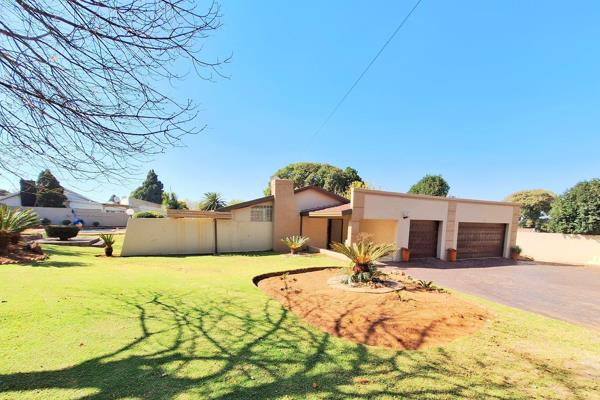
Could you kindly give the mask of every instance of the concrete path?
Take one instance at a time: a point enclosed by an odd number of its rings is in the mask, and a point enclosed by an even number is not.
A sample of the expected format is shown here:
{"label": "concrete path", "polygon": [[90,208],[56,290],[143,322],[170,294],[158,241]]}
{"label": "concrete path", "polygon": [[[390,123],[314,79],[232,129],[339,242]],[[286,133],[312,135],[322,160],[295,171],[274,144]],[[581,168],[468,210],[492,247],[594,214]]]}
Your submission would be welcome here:
{"label": "concrete path", "polygon": [[527,262],[516,263],[505,259],[462,260],[456,263],[448,263],[438,260],[412,261],[408,263],[385,263],[398,267],[416,279],[430,280],[439,285],[492,300],[496,302],[594,328],[600,329],[600,267],[588,266],[574,266],[539,264]]}

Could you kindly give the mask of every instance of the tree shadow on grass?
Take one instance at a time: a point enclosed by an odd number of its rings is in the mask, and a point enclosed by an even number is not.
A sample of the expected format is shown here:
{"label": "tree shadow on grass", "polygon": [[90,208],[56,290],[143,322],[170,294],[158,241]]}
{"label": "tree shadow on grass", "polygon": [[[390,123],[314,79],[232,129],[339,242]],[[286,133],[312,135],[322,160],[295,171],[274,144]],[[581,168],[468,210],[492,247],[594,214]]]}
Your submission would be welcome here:
{"label": "tree shadow on grass", "polygon": [[[488,359],[472,359],[471,369],[442,348],[425,352],[406,352],[376,351],[331,337],[307,327],[272,300],[266,300],[258,306],[231,299],[225,302],[205,300],[200,304],[188,302],[182,297],[171,297],[155,293],[140,293],[136,300],[125,300],[128,308],[138,316],[139,336],[115,350],[74,365],[60,369],[0,374],[0,392],[24,397],[41,394],[46,389],[79,389],[93,392],[79,398],[88,399],[118,398],[169,399],[184,393],[192,398],[247,399],[273,399],[285,396],[302,399],[313,396],[324,398],[421,398],[425,397],[510,399],[524,396],[507,382],[499,382]],[[581,389],[564,378],[571,371],[561,370],[561,378],[555,382],[576,396]],[[543,360],[533,360],[529,354],[527,362],[535,368]],[[514,354],[515,362],[523,361],[520,356]],[[52,391],[48,398],[60,392]]]}

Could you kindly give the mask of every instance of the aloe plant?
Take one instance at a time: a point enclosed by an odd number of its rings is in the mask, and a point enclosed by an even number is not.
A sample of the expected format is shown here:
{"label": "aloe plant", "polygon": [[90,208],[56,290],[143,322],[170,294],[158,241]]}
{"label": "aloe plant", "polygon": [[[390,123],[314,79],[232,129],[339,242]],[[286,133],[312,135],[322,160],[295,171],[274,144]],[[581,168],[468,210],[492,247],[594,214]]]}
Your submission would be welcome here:
{"label": "aloe plant", "polygon": [[298,250],[305,246],[308,242],[310,240],[308,237],[297,235],[293,235],[295,236],[284,237],[286,238],[281,239],[283,243],[285,243],[288,248],[290,249],[290,253],[292,254],[296,254]]}
{"label": "aloe plant", "polygon": [[389,243],[375,243],[371,241],[361,240],[360,241],[348,244],[334,242],[331,246],[333,250],[346,256],[352,261],[352,274],[349,280],[351,282],[367,282],[372,280],[377,275],[377,271],[374,262],[396,250],[396,245]]}
{"label": "aloe plant", "polygon": [[11,208],[5,205],[0,205],[0,253],[5,254],[8,248],[9,241],[17,242],[21,232],[27,229],[38,225],[38,216],[33,210],[29,209]]}
{"label": "aloe plant", "polygon": [[115,239],[113,234],[106,234],[102,233],[99,235],[101,240],[103,240],[103,241],[105,245],[105,249],[104,249],[106,257],[111,257],[113,253],[113,246],[115,242]]}

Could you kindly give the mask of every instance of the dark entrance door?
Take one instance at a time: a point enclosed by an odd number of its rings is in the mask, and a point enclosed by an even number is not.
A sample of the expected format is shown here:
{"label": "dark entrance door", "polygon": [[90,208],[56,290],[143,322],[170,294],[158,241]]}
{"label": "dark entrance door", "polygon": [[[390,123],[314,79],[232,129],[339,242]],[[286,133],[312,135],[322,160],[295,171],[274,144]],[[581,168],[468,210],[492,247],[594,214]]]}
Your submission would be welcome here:
{"label": "dark entrance door", "polygon": [[436,257],[437,255],[438,239],[438,232],[439,222],[437,221],[421,220],[410,220],[409,243],[408,247],[410,251],[411,258],[417,258]]}
{"label": "dark entrance door", "polygon": [[458,231],[457,250],[457,258],[472,258],[495,257],[502,257],[503,253],[506,228],[506,224],[482,223],[459,223]]}
{"label": "dark entrance door", "polygon": [[328,237],[327,246],[329,249],[332,242],[337,242],[341,243],[343,235],[343,219],[328,219]]}

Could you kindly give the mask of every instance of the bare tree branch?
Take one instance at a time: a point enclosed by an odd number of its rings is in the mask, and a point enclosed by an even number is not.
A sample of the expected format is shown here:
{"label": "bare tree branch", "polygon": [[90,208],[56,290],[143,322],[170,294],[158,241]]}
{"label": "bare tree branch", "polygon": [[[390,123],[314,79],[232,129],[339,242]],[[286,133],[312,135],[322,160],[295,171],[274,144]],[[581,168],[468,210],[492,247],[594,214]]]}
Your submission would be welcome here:
{"label": "bare tree branch", "polygon": [[180,79],[174,64],[181,59],[188,60],[203,80],[222,75],[219,67],[228,60],[210,62],[200,58],[200,43],[220,27],[219,5],[213,2],[200,11],[193,0],[0,0],[1,13],[0,20],[0,172],[21,175],[26,166],[44,167],[51,165],[78,178],[118,177],[148,157],[180,144],[184,135],[198,133],[204,126],[195,124],[196,106],[189,100],[181,102],[159,90],[159,81]]}

